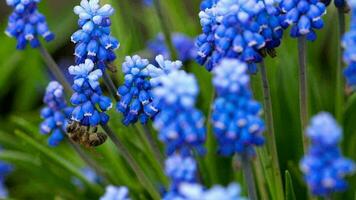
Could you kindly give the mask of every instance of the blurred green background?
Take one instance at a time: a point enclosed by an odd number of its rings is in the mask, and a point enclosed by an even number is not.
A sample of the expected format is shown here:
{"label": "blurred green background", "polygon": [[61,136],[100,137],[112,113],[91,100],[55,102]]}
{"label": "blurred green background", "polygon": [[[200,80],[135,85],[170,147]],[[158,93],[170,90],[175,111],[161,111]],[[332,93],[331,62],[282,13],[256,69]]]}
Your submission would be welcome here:
{"label": "blurred green background", "polygon": [[[97,199],[103,192],[102,188],[98,191],[86,187],[80,188],[74,185],[72,180],[74,175],[45,152],[51,152],[77,169],[84,167],[84,163],[67,144],[63,143],[57,148],[46,147],[47,137],[39,134],[38,126],[40,122],[39,111],[42,106],[42,99],[45,88],[51,77],[38,51],[28,48],[24,51],[16,51],[16,41],[0,33],[0,144],[4,149],[0,154],[0,158],[13,164],[15,168],[6,181],[12,199]],[[277,50],[277,58],[266,60],[271,89],[279,158],[283,176],[286,169],[290,172],[297,199],[306,199],[306,190],[297,164],[302,155],[300,132],[298,89],[297,41],[290,38],[286,31],[282,44]],[[338,46],[337,17],[336,9],[331,5],[325,18],[325,27],[318,34],[318,40],[308,44],[308,69],[310,108],[310,116],[322,111],[335,112],[337,50]],[[154,7],[145,7],[140,0],[101,0],[102,4],[109,3],[117,10],[112,18],[112,34],[121,41],[121,46],[117,53],[118,57],[116,64],[119,70],[113,75],[116,85],[122,84],[121,63],[126,55],[132,55],[145,49],[148,40],[153,39],[161,30]],[[76,23],[77,17],[72,10],[80,1],[58,0],[40,2],[39,10],[46,15],[50,29],[56,34],[56,40],[45,45],[64,70],[73,62],[74,45],[70,41],[70,36],[77,28]],[[110,125],[115,129],[119,137],[131,151],[149,177],[158,187],[162,187],[161,181],[167,181],[164,176],[143,138],[141,126],[125,127],[120,123],[121,116],[112,109]],[[110,140],[105,144],[95,149],[85,149],[87,153],[97,160],[112,179],[112,184],[129,186],[133,199],[147,199],[147,195],[129,167],[119,155]],[[170,27],[173,32],[180,32],[193,37],[197,36],[201,31],[198,14],[200,0],[162,0],[162,5]],[[234,180],[242,182],[241,174],[232,172],[231,159],[215,156],[215,148],[214,139],[208,133],[208,155],[200,160],[200,174],[205,185],[210,186],[217,183],[226,184]],[[345,155],[356,160],[356,98],[345,86],[345,106],[343,118],[340,122],[344,129],[344,138],[342,146]],[[193,61],[185,64],[185,69],[195,74],[199,81],[200,93],[198,106],[208,116],[212,93],[210,73]],[[5,1],[0,1],[0,29],[5,30],[8,16],[11,10],[7,7]],[[346,193],[335,195],[341,199],[354,199],[356,195],[356,177],[352,177],[350,189]],[[262,95],[259,74],[253,77],[253,88],[256,98],[262,101]],[[22,131],[44,148],[40,151],[17,134],[16,130]]]}

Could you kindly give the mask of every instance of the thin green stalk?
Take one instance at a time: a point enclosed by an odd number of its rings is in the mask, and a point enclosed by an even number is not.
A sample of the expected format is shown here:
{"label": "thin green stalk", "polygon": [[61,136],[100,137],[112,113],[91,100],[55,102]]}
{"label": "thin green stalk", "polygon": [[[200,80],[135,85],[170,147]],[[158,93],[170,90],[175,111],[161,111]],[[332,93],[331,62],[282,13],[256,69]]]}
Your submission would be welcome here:
{"label": "thin green stalk", "polygon": [[250,200],[256,200],[258,199],[257,195],[255,182],[254,178],[252,165],[251,162],[252,162],[245,153],[244,155],[241,155],[241,163],[245,181],[246,185],[247,183],[248,192],[248,196]]}
{"label": "thin green stalk", "polygon": [[275,191],[278,198],[279,199],[283,199],[283,186],[282,181],[279,164],[277,147],[276,144],[276,139],[274,129],[274,122],[273,117],[272,102],[267,74],[265,64],[263,60],[260,64],[261,74],[263,92],[264,100],[264,108],[266,115],[266,124],[269,135],[269,139],[267,139],[267,144],[272,160],[273,176],[275,181],[276,187],[275,187],[277,191]]}
{"label": "thin green stalk", "polygon": [[143,127],[143,131],[144,129],[145,136],[149,144],[150,145],[154,155],[160,164],[163,170],[164,163],[163,165],[164,161],[163,156],[161,150],[160,152],[159,146],[155,139],[154,139],[150,130],[146,123],[145,125],[144,123]]}
{"label": "thin green stalk", "polygon": [[38,48],[47,66],[51,72],[55,77],[63,86],[67,94],[71,94],[72,93],[72,89],[66,78],[64,76],[58,65],[56,63],[46,48],[44,48],[40,43],[40,46]]}
{"label": "thin green stalk", "polygon": [[160,1],[160,0],[153,0],[154,6],[158,16],[160,23],[165,39],[166,45],[167,45],[170,52],[171,58],[172,60],[176,60],[177,58],[177,53],[172,41],[170,30],[167,21],[166,22],[167,18],[164,14],[163,11]]}
{"label": "thin green stalk", "polygon": [[120,99],[118,95],[117,94],[117,89],[113,81],[108,73],[106,71],[108,70],[104,70],[103,75],[103,79],[106,86],[113,98],[115,98],[116,101],[119,101]]}
{"label": "thin green stalk", "polygon": [[342,56],[343,50],[341,45],[341,41],[343,36],[345,32],[345,16],[344,11],[342,8],[338,8],[338,28],[339,32],[338,37],[338,56],[336,72],[336,90],[335,92],[336,96],[335,109],[336,115],[336,119],[340,122],[342,121],[342,117],[344,109],[344,82],[342,70],[343,70],[343,63]]}
{"label": "thin green stalk", "polygon": [[128,163],[135,173],[140,182],[145,186],[148,192],[149,192],[153,199],[157,200],[161,199],[159,194],[154,186],[149,180],[138,164],[128,150],[123,144],[112,130],[111,128],[106,125],[102,125],[102,127],[105,131],[106,133],[115,145],[119,151],[119,152],[124,158]]}
{"label": "thin green stalk", "polygon": [[303,152],[305,152],[307,148],[308,141],[304,135],[304,131],[307,125],[308,121],[308,86],[307,79],[306,52],[306,36],[300,36],[302,37],[298,37],[298,45],[299,65],[299,95],[300,111],[301,129],[303,145]]}
{"label": "thin green stalk", "polygon": [[260,156],[257,156],[256,162],[254,162],[254,168],[256,173],[257,187],[259,192],[261,196],[261,199],[265,200],[269,200],[269,197],[266,188],[265,176],[264,176],[262,168],[261,160]]}

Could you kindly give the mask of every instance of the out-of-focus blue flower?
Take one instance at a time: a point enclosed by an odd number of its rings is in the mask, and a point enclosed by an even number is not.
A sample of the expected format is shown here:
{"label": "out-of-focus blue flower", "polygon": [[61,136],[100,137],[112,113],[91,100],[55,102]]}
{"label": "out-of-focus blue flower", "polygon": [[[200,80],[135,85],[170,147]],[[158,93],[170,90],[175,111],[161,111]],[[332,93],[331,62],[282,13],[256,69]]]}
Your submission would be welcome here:
{"label": "out-of-focus blue flower", "polygon": [[154,126],[159,132],[159,139],[165,143],[167,154],[170,155],[174,152],[181,152],[182,155],[189,154],[192,148],[202,152],[204,149],[203,144],[205,140],[205,136],[204,117],[202,113],[194,107],[198,91],[198,86],[194,76],[181,70],[174,70],[168,74],[160,76],[158,85],[153,89],[154,101],[158,101],[158,103],[162,109],[156,116],[154,120]]}
{"label": "out-of-focus blue flower", "polygon": [[287,27],[287,26],[291,25],[292,26],[290,34],[293,38],[294,37],[306,36],[307,40],[314,41],[317,36],[314,29],[321,29],[324,25],[322,18],[322,16],[326,13],[326,9],[325,5],[317,0],[281,0],[280,7],[283,13],[282,17],[283,19],[283,26]]}
{"label": "out-of-focus blue flower", "polygon": [[[123,124],[127,125],[131,123],[135,123],[139,119],[142,124],[146,123],[149,118],[153,118],[159,111],[157,104],[153,102],[151,93],[152,87],[150,81],[151,75],[148,69],[149,61],[146,59],[142,59],[136,55],[132,57],[127,56],[122,66],[122,70],[125,76],[125,81],[123,85],[119,87],[117,93],[120,97],[120,101],[117,105],[117,110],[124,114]],[[155,68],[153,65],[151,69]]]}
{"label": "out-of-focus blue flower", "polygon": [[100,87],[98,79],[102,76],[102,71],[99,69],[94,70],[94,64],[92,60],[86,58],[85,62],[76,66],[69,66],[69,73],[74,76],[74,83],[72,86],[74,93],[71,98],[71,102],[75,107],[71,114],[71,120],[78,121],[81,125],[88,126],[96,126],[100,124],[105,124],[109,121],[109,116],[105,112],[110,109],[111,109],[112,105],[110,98],[104,96]]}
{"label": "out-of-focus blue flower", "polygon": [[350,86],[355,87],[356,83],[356,1],[354,0],[349,0],[348,3],[351,9],[351,16],[350,29],[344,36],[342,42],[342,44],[345,50],[344,49],[343,58],[344,62],[347,64],[347,68],[344,69],[344,75],[346,78],[347,82]]}
{"label": "out-of-focus blue flower", "polygon": [[308,152],[300,162],[300,167],[304,175],[305,180],[312,193],[317,196],[328,196],[332,193],[346,190],[347,186],[347,183],[344,179],[345,176],[355,172],[356,167],[353,161],[343,157],[338,146],[342,136],[342,131],[341,129],[331,115],[327,113],[321,113],[313,117],[309,126],[306,131],[306,135],[310,138],[311,144]]}
{"label": "out-of-focus blue flower", "polygon": [[46,134],[51,134],[48,140],[48,144],[51,146],[57,146],[64,138],[68,119],[73,108],[67,106],[67,102],[66,102],[62,85],[55,81],[51,81],[47,86],[45,95],[42,101],[47,105],[41,111],[41,117],[45,120],[40,124],[40,129],[41,133]]}
{"label": "out-of-focus blue flower", "polygon": [[24,49],[28,42],[32,48],[36,48],[40,45],[39,36],[41,36],[48,42],[54,39],[54,35],[49,29],[46,22],[45,16],[38,12],[37,5],[41,0],[6,0],[7,4],[14,8],[13,13],[9,17],[8,25],[5,32],[8,36],[16,38],[17,42],[17,49]]}
{"label": "out-of-focus blue flower", "polygon": [[152,6],[153,4],[153,0],[142,0],[145,5],[148,6]]}
{"label": "out-of-focus blue flower", "polygon": [[[174,46],[178,53],[178,58],[183,62],[190,61],[188,60],[193,60],[196,56],[196,51],[197,51],[195,47],[194,40],[191,38],[183,34],[179,33],[176,33],[172,35],[172,42]],[[170,59],[170,53],[167,47],[166,48],[165,40],[163,34],[158,34],[158,36],[153,40],[148,43],[148,47],[151,52],[155,55],[159,55],[159,54],[163,55],[165,59]]]}
{"label": "out-of-focus blue flower", "polygon": [[258,102],[254,100],[249,86],[250,80],[247,74],[247,65],[237,60],[225,59],[213,70],[214,75],[213,82],[217,92],[217,97],[214,103],[212,115],[212,121],[214,132],[219,144],[219,152],[223,155],[231,155],[235,153],[244,154],[251,156],[255,155],[254,147],[259,146],[264,144],[264,138],[262,134],[265,128],[263,120],[261,119],[262,107]]}
{"label": "out-of-focus blue flower", "polygon": [[[98,176],[94,170],[89,167],[85,167],[80,170],[81,172],[86,178],[89,182],[94,183],[101,183],[102,179],[102,177]],[[73,177],[72,182],[77,186],[81,188],[85,188],[84,187],[83,183],[78,179],[79,178]]]}
{"label": "out-of-focus blue flower", "polygon": [[232,183],[225,188],[219,185],[214,185],[211,189],[205,190],[204,187],[198,184],[192,184],[184,183],[180,185],[179,190],[180,195],[184,197],[181,199],[188,200],[218,200],[222,199],[227,200],[245,200],[247,199],[241,196],[241,189],[239,185],[235,183]]}
{"label": "out-of-focus blue flower", "polygon": [[111,32],[110,28],[111,24],[110,16],[115,12],[111,5],[107,4],[101,7],[99,4],[99,0],[82,0],[79,6],[74,7],[74,11],[79,17],[78,24],[80,29],[74,33],[71,37],[72,42],[76,44],[75,50],[76,62],[78,64],[83,63],[85,59],[91,59],[95,63],[97,63],[99,68],[104,69],[107,63],[110,63],[115,60],[116,57],[113,51],[119,47],[119,43],[118,40],[111,36]]}
{"label": "out-of-focus blue flower", "polygon": [[[0,160],[0,199],[6,199],[8,196],[8,191],[5,184],[5,179],[8,174],[13,171],[13,166],[4,162]],[[2,149],[0,146],[0,151],[2,151]]]}
{"label": "out-of-focus blue flower", "polygon": [[106,187],[106,191],[104,195],[101,198],[100,196],[100,200],[130,200],[129,194],[129,190],[125,187],[119,187],[111,185],[110,185]]}

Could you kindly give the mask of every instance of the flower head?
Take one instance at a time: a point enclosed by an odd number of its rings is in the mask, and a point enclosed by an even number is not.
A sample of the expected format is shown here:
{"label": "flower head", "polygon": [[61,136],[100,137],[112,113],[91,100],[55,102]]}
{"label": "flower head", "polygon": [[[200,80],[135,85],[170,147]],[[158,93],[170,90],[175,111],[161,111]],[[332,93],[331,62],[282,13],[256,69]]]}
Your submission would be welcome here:
{"label": "flower head", "polygon": [[215,134],[219,144],[219,152],[224,155],[231,155],[235,153],[246,154],[250,156],[254,156],[254,146],[259,146],[264,144],[264,138],[262,134],[264,130],[264,123],[260,116],[262,112],[262,107],[258,102],[254,100],[249,87],[249,78],[247,74],[247,65],[237,60],[231,60],[227,59],[222,61],[220,65],[214,69],[213,73],[214,73],[213,83],[216,89],[218,95],[214,103],[212,117],[212,121]]}
{"label": "flower head", "polygon": [[81,125],[88,126],[96,126],[100,124],[105,124],[109,121],[109,116],[105,112],[110,109],[111,109],[112,105],[110,98],[104,96],[100,87],[98,79],[102,76],[102,71],[99,69],[94,70],[94,63],[88,58],[85,62],[76,66],[69,66],[69,73],[74,76],[74,83],[72,87],[74,91],[74,93],[71,98],[71,102],[75,107],[71,115],[71,120],[78,121]]}
{"label": "flower head", "polygon": [[111,30],[110,29],[111,23],[110,16],[114,13],[114,9],[108,3],[101,7],[99,4],[99,0],[82,0],[79,6],[75,6],[74,11],[79,17],[78,24],[80,29],[74,33],[71,37],[72,42],[76,44],[75,52],[74,54],[76,57],[76,63],[78,64],[82,63],[86,59],[91,59],[93,62],[98,63],[98,67],[104,69],[107,63],[111,63],[116,57],[113,51],[119,47],[119,42],[115,38],[110,35]]}
{"label": "flower head", "polygon": [[119,187],[111,185],[110,185],[106,187],[106,189],[105,193],[101,198],[100,196],[100,200],[130,200],[129,193],[128,189],[125,187]]}
{"label": "flower head", "polygon": [[56,146],[64,139],[65,135],[65,130],[67,125],[67,121],[73,108],[68,107],[64,96],[63,86],[56,82],[57,81],[53,81],[48,84],[45,95],[43,100],[46,105],[46,107],[41,110],[41,117],[45,120],[40,124],[40,129],[41,133],[46,134],[51,134],[48,140],[48,144],[51,146]]}
{"label": "flower head", "polygon": [[306,134],[311,141],[311,144],[308,152],[300,162],[300,167],[304,175],[305,180],[312,193],[317,196],[328,196],[332,193],[346,190],[347,186],[347,183],[344,179],[345,176],[355,172],[356,166],[353,161],[350,160],[343,157],[339,148],[338,145],[341,139],[342,134],[341,129],[331,115],[327,113],[321,113],[312,118],[311,123],[307,129]]}
{"label": "flower head", "polygon": [[32,48],[36,48],[40,45],[39,36],[41,36],[48,42],[54,39],[54,35],[49,29],[46,22],[45,16],[38,12],[37,5],[41,0],[6,0],[7,4],[14,8],[13,13],[9,17],[8,25],[5,32],[8,36],[16,38],[17,42],[17,49],[24,49],[28,42]]}

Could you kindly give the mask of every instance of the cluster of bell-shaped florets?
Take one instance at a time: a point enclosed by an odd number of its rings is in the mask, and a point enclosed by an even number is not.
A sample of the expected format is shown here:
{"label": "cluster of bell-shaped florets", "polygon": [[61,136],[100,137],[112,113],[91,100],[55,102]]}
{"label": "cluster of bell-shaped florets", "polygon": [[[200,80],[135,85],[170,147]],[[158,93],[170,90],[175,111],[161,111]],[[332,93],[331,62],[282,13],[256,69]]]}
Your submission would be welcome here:
{"label": "cluster of bell-shaped florets", "polygon": [[236,153],[245,154],[248,156],[254,156],[255,152],[253,148],[264,144],[264,138],[262,134],[265,129],[263,120],[261,119],[262,107],[258,102],[254,100],[250,88],[250,79],[247,73],[247,65],[237,60],[229,59],[224,59],[213,71],[214,75],[213,82],[217,92],[217,97],[214,102],[212,117],[213,129],[219,145],[219,152],[223,155],[231,155]]}
{"label": "cluster of bell-shaped florets", "polygon": [[341,129],[331,115],[327,113],[321,113],[313,117],[309,126],[306,131],[307,136],[311,142],[308,152],[300,162],[300,167],[304,175],[305,180],[312,194],[319,196],[328,196],[335,192],[344,191],[347,187],[347,183],[344,179],[345,176],[354,172],[356,168],[355,164],[350,160],[343,157],[337,143],[341,142],[342,135],[342,131]]}
{"label": "cluster of bell-shaped florets", "polygon": [[[189,61],[195,59],[196,55],[196,50],[194,42],[194,39],[191,38],[181,33],[176,33],[172,34],[172,41],[173,45],[177,51],[178,55],[178,59],[183,62]],[[166,59],[170,59],[171,57],[170,53],[165,43],[165,40],[163,34],[158,34],[156,38],[148,43],[148,48],[153,55],[162,55]]]}
{"label": "cluster of bell-shaped florets", "polygon": [[54,39],[54,35],[49,29],[46,22],[45,16],[38,12],[37,5],[41,0],[6,0],[8,5],[14,8],[13,13],[9,17],[8,26],[5,32],[8,36],[16,38],[17,42],[17,49],[24,49],[28,42],[31,47],[35,48],[40,46],[39,36],[42,36],[47,42]]}
{"label": "cluster of bell-shaped florets", "polygon": [[104,96],[100,87],[99,79],[102,75],[102,71],[99,69],[94,70],[94,64],[92,60],[86,58],[85,62],[76,66],[69,66],[69,73],[74,76],[74,83],[72,86],[74,93],[71,98],[71,102],[75,107],[71,115],[71,120],[78,121],[81,125],[88,126],[96,126],[100,124],[105,124],[109,121],[109,116],[105,112],[111,108],[112,104],[110,98]]}
{"label": "cluster of bell-shaped florets", "polygon": [[143,59],[136,55],[132,57],[127,56],[122,66],[122,71],[125,76],[125,80],[123,85],[119,87],[117,93],[120,97],[120,100],[117,105],[117,110],[124,115],[123,122],[126,125],[137,122],[137,120],[144,124],[146,123],[148,119],[152,118],[159,112],[158,105],[153,100],[151,92],[152,88],[150,81],[151,75],[148,68],[149,62],[147,59]]}
{"label": "cluster of bell-shaped florets", "polygon": [[211,8],[220,0],[203,0],[200,5],[200,10],[204,11],[206,9]]}
{"label": "cluster of bell-shaped florets", "polygon": [[64,94],[63,86],[59,84],[59,83],[55,81],[51,81],[47,86],[45,95],[43,100],[46,105],[46,107],[41,110],[41,117],[45,120],[40,124],[40,129],[41,133],[46,134],[51,134],[48,140],[48,144],[51,146],[56,146],[63,140],[65,136],[65,132],[68,118],[69,118],[73,108],[67,106]]}
{"label": "cluster of bell-shaped florets", "polygon": [[[189,74],[182,70],[174,70],[169,73],[150,80],[156,85],[153,90],[154,100],[158,102],[162,109],[160,111],[156,116],[154,120],[154,126],[159,132],[159,139],[165,143],[167,155],[170,155],[175,152],[179,152],[184,155],[190,154],[191,149],[196,149],[197,151],[202,153],[204,150],[203,144],[205,140],[205,134],[204,117],[202,113],[194,107],[199,89],[195,78],[193,75]],[[176,65],[166,61],[161,64],[167,64],[168,68]]]}
{"label": "cluster of bell-shaped florets", "polygon": [[120,187],[118,186],[109,185],[106,187],[105,194],[98,199],[100,200],[131,200],[131,198],[129,196],[129,192],[128,188],[123,186]]}
{"label": "cluster of bell-shaped florets", "polygon": [[283,21],[282,25],[285,27],[292,26],[290,33],[291,37],[295,37],[306,36],[307,40],[314,41],[317,37],[316,32],[315,34],[315,29],[321,29],[324,25],[322,17],[326,12],[326,8],[324,4],[317,0],[282,0],[280,4],[281,11],[283,13],[281,17]]}
{"label": "cluster of bell-shaped florets", "polygon": [[343,55],[343,59],[346,64],[347,64],[347,68],[345,68],[344,72],[347,82],[350,86],[355,87],[356,83],[356,1],[354,0],[349,0],[348,3],[351,9],[351,17],[350,30],[344,35],[343,39],[342,44],[345,50]]}
{"label": "cluster of bell-shaped florets", "polygon": [[76,44],[75,50],[76,62],[78,64],[83,63],[85,59],[91,59],[95,63],[97,63],[97,67],[103,69],[110,63],[115,60],[116,56],[113,51],[119,47],[119,43],[118,40],[111,36],[111,32],[110,28],[111,24],[110,16],[115,12],[111,5],[107,4],[101,7],[99,4],[99,0],[82,0],[79,6],[74,7],[74,11],[79,17],[78,24],[80,29],[73,34],[71,38],[72,42]]}
{"label": "cluster of bell-shaped florets", "polygon": [[280,45],[280,41],[282,37],[283,31],[280,18],[280,11],[278,8],[278,2],[267,2],[259,0],[221,0],[216,2],[212,1],[203,2],[202,8],[207,8],[199,13],[203,33],[197,39],[196,44],[198,47],[198,53],[197,60],[199,64],[205,65],[208,70],[212,70],[215,65],[219,63],[222,58],[237,58],[249,64],[251,73],[257,71],[255,64],[261,61],[266,52],[274,56],[273,49]]}

